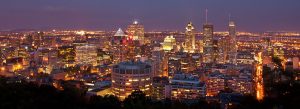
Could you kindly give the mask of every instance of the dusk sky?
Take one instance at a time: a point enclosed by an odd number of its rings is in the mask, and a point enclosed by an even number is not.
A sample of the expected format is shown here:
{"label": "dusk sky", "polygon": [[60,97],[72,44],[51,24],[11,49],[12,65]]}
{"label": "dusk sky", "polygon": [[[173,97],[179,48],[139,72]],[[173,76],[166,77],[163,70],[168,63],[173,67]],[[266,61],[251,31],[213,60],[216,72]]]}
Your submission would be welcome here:
{"label": "dusk sky", "polygon": [[147,31],[174,30],[178,30],[183,31],[186,24],[190,21],[192,21],[197,31],[201,31],[205,18],[205,9],[207,8],[209,12],[208,14],[209,22],[215,25],[216,31],[222,31],[227,30],[228,17],[230,13],[232,17],[236,22],[238,31],[262,32],[263,31],[277,31],[281,30],[286,31],[300,31],[300,0],[0,0],[0,30],[17,29],[31,29],[54,28],[72,29],[115,30],[120,27],[124,28],[134,20],[136,19],[144,25]]}

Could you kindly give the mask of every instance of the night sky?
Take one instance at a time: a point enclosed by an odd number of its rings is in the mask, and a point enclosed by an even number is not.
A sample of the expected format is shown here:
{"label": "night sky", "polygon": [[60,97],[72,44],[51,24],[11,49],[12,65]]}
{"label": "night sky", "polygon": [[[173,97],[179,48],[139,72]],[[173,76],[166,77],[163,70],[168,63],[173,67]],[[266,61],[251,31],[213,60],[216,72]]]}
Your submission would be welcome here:
{"label": "night sky", "polygon": [[209,22],[215,25],[215,29],[218,31],[223,31],[227,29],[228,17],[230,13],[232,17],[236,22],[238,31],[262,32],[263,31],[277,31],[281,30],[286,31],[300,31],[300,0],[0,0],[0,30],[17,29],[43,29],[47,28],[70,29],[82,29],[105,30],[116,30],[120,27],[124,28],[135,19],[142,23],[147,31],[174,30],[178,30],[183,31],[186,24],[191,20],[194,24],[197,31],[202,31],[201,27],[205,20],[205,9],[208,8]]}

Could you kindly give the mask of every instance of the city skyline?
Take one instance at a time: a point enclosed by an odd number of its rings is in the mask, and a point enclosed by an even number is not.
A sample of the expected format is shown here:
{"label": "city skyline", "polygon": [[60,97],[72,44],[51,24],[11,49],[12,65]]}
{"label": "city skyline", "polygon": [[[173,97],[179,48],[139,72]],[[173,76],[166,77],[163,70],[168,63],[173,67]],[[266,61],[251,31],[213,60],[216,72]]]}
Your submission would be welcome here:
{"label": "city skyline", "polygon": [[299,108],[300,94],[300,55],[300,14],[296,13],[300,8],[297,4],[300,1],[264,0],[251,0],[246,1],[236,0],[153,0],[149,1],[133,0],[47,0],[1,0],[0,9],[0,109],[55,108],[97,109],[101,108],[108,109],[287,109]]}
{"label": "city skyline", "polygon": [[185,24],[191,21],[194,25],[196,31],[201,31],[202,26],[205,22],[205,9],[208,9],[208,21],[214,25],[216,31],[226,31],[230,13],[232,19],[238,24],[238,31],[260,32],[271,31],[294,31],[298,32],[300,28],[298,20],[300,18],[300,14],[294,12],[300,8],[297,4],[300,1],[291,0],[287,1],[275,0],[268,0],[260,1],[256,0],[248,1],[231,0],[223,1],[219,0],[209,1],[198,1],[194,0],[186,1],[177,0],[169,1],[159,1],[155,0],[149,1],[139,1],[135,0],[127,1],[114,0],[108,1],[97,1],[93,0],[87,1],[74,0],[70,1],[66,0],[54,1],[46,0],[42,1],[32,0],[23,1],[17,0],[16,1],[4,0],[0,5],[1,6],[0,15],[0,30],[29,29],[81,29],[104,30],[115,30],[120,27],[124,28],[134,20],[137,20],[144,25],[146,31],[172,30],[184,31]]}

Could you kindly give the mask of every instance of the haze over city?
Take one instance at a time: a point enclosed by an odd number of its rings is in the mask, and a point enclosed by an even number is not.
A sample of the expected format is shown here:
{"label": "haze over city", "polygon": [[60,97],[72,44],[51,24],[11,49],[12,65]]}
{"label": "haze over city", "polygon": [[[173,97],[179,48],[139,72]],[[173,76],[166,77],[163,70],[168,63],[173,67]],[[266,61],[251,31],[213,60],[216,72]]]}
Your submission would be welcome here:
{"label": "haze over city", "polygon": [[298,0],[162,0],[81,0],[1,0],[0,5],[0,30],[29,29],[53,29],[57,28],[62,29],[81,29],[104,30],[113,30],[119,27],[125,27],[134,20],[139,20],[145,27],[146,31],[176,30],[183,31],[182,27],[189,21],[193,22],[197,31],[201,31],[201,26],[205,20],[205,9],[209,10],[208,18],[210,23],[215,24],[215,31],[226,31],[229,13],[239,26],[238,31],[260,32],[271,31],[300,31],[300,13],[298,13],[300,1]]}

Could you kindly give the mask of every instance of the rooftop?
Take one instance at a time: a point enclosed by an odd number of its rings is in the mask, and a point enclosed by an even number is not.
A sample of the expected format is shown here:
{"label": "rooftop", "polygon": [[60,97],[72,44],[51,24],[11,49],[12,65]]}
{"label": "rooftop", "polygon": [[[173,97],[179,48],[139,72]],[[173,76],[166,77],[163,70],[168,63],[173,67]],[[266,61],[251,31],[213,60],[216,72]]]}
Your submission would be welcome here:
{"label": "rooftop", "polygon": [[125,36],[125,34],[120,27],[118,30],[114,35],[115,36]]}

